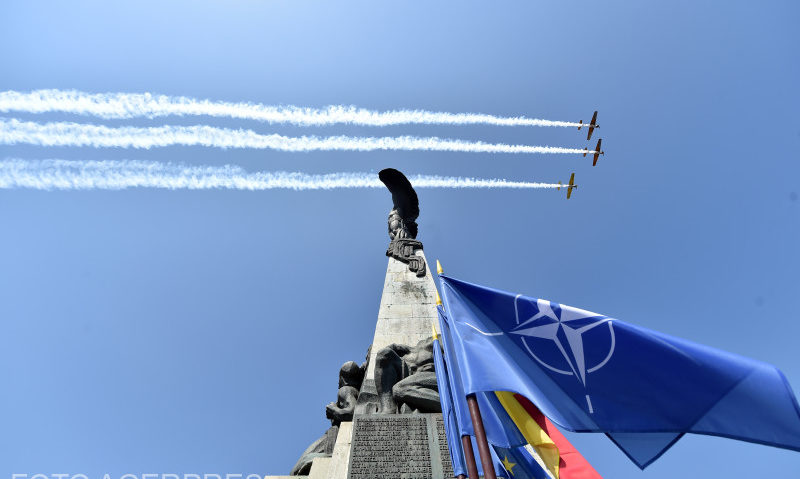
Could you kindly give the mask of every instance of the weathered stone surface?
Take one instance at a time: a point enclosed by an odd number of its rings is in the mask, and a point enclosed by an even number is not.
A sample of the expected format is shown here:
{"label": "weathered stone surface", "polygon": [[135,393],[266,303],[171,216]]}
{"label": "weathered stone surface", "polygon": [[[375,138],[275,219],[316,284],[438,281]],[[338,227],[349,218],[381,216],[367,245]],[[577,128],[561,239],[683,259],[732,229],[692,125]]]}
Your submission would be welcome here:
{"label": "weathered stone surface", "polygon": [[[380,409],[375,379],[375,365],[378,352],[392,344],[415,345],[424,339],[430,338],[431,324],[437,319],[436,306],[436,291],[431,274],[420,277],[409,271],[405,264],[393,258],[389,258],[374,337],[367,364],[367,368],[355,408],[355,414],[375,413]],[[417,250],[416,255],[424,261],[425,257],[422,250]]]}
{"label": "weathered stone surface", "polygon": [[[431,275],[420,278],[408,271],[405,265],[393,258],[389,259],[373,342],[365,378],[369,379],[374,377],[374,360],[377,352],[393,343],[414,345],[431,335],[431,323],[437,319],[436,306],[436,289]],[[417,255],[425,260],[424,252],[418,250]]]}
{"label": "weathered stone surface", "polygon": [[450,478],[454,477],[453,471],[453,467],[446,435],[444,421],[441,415],[435,417],[435,427],[437,442],[439,450],[439,455],[442,466],[443,473],[445,478]]}
{"label": "weathered stone surface", "polygon": [[328,479],[329,475],[328,474],[331,461],[331,457],[316,457],[313,461],[308,477],[310,479]]}
{"label": "weathered stone surface", "polygon": [[351,448],[349,479],[443,479],[452,477],[452,467],[448,471],[442,467],[443,462],[442,451],[449,455],[445,438],[439,438],[437,420],[441,421],[441,414],[373,415],[357,416],[353,424],[353,440]]}
{"label": "weathered stone surface", "polygon": [[351,449],[351,444],[353,433],[352,422],[342,422],[341,424],[332,456],[328,474],[330,479],[346,479],[348,475]]}
{"label": "weathered stone surface", "polygon": [[418,277],[422,277],[426,275],[427,266],[424,260],[420,258],[416,255],[416,251],[421,250],[423,247],[421,242],[415,239],[405,238],[396,238],[391,241],[386,253],[386,255],[396,259],[404,263],[408,264],[408,269]]}

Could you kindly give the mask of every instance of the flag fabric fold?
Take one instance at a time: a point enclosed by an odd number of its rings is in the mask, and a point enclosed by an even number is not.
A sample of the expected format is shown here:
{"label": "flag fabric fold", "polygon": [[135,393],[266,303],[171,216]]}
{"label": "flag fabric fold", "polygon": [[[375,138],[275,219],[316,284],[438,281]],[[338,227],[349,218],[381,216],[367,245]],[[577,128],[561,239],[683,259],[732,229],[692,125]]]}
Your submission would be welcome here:
{"label": "flag fabric fold", "polygon": [[[525,412],[542,430],[541,434],[552,442],[552,447],[543,437],[541,445],[547,448],[554,447],[558,454],[558,473],[555,477],[559,479],[601,479],[600,475],[551,422],[529,401],[524,397],[518,394],[513,394],[513,398]],[[540,447],[534,446],[540,455],[547,454],[547,450],[540,451]]]}
{"label": "flag fabric fold", "polygon": [[[481,413],[487,440],[490,444],[496,471],[499,477],[504,469],[512,478],[559,479],[558,466],[560,460],[557,449],[546,449],[547,446],[555,447],[550,439],[529,416],[525,419],[527,412],[518,410],[513,413],[501,400],[502,393],[479,392],[475,394]],[[459,393],[451,395],[454,403],[461,403],[462,410],[467,411],[466,399],[460,377],[454,375],[453,371],[459,370],[455,359],[451,359],[452,367],[447,364],[447,348],[445,348],[445,361],[444,369],[450,377],[449,385]],[[446,313],[439,307],[441,339],[443,345],[451,344],[450,337],[450,327]],[[577,479],[589,478],[600,479],[599,475],[593,476],[573,476]],[[516,423],[523,424],[524,430],[518,427]],[[471,421],[468,415],[463,421]],[[571,479],[568,473],[564,478]],[[546,458],[541,456],[548,453]]]}
{"label": "flag fabric fold", "polygon": [[499,391],[495,393],[500,403],[505,410],[516,427],[531,446],[538,454],[542,461],[544,466],[552,477],[560,478],[559,473],[559,468],[560,456],[558,448],[551,438],[534,418],[523,407],[516,398],[514,394],[506,391]]}
{"label": "flag fabric fold", "polygon": [[800,408],[784,376],[774,366],[632,325],[606,316],[544,300],[517,295],[441,276],[443,297],[450,325],[450,353],[458,365],[463,393],[509,391],[528,398],[549,420],[570,431],[606,433],[641,469],[654,461],[686,433],[714,435],[800,451]]}
{"label": "flag fabric fold", "polygon": [[433,344],[434,360],[434,364],[440,400],[442,412],[442,416],[453,470],[455,476],[463,475],[467,475],[466,465],[453,400],[451,395],[447,369],[443,358],[439,339],[434,328],[434,339]]}
{"label": "flag fabric fold", "polygon": [[[452,340],[446,314],[441,307],[437,307],[441,334],[440,344],[444,353],[442,360],[451,402],[446,406],[440,393],[444,415],[445,406],[449,409],[448,415],[451,419],[460,443],[461,436],[469,436],[475,456],[478,470],[482,472],[482,466],[475,440],[475,435],[462,383],[458,364],[452,355]],[[489,394],[481,392],[476,395],[483,417],[483,422],[490,442],[510,448],[520,447],[525,444],[524,438],[512,429],[503,429],[509,424],[510,420],[494,413],[495,408],[491,407]],[[491,448],[492,460],[497,477],[509,477],[498,455],[496,448]],[[441,373],[437,373],[437,382],[439,377]],[[464,449],[459,448],[462,454]]]}

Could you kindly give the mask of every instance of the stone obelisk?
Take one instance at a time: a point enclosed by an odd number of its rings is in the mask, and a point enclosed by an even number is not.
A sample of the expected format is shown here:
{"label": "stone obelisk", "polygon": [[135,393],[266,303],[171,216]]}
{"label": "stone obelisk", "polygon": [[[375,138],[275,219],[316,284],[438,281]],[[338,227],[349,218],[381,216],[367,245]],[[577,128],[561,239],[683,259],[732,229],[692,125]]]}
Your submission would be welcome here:
{"label": "stone obelisk", "polygon": [[313,478],[348,479],[442,479],[452,477],[452,468],[439,406],[432,360],[431,324],[437,321],[436,288],[420,242],[416,239],[419,210],[417,196],[407,179],[398,170],[381,170],[380,177],[392,193],[394,206],[389,216],[389,234],[391,241],[387,251],[388,263],[373,341],[366,363],[359,367],[352,363],[345,363],[340,373],[338,402],[328,406],[328,416],[334,425],[307,449],[293,472]]}
{"label": "stone obelisk", "polygon": [[425,275],[421,277],[409,270],[408,265],[392,257],[389,258],[375,332],[370,352],[364,381],[361,388],[355,414],[374,413],[375,387],[374,379],[377,352],[392,344],[414,345],[431,336],[431,324],[437,320],[436,299],[436,290],[423,250],[418,249],[413,253],[424,266]]}

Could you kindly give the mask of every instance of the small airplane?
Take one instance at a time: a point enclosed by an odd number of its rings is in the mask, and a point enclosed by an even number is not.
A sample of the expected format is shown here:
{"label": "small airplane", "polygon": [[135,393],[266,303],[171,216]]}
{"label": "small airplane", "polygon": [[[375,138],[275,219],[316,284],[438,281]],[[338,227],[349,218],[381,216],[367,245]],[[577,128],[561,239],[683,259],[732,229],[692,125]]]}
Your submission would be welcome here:
{"label": "small airplane", "polygon": [[[595,148],[593,152],[594,152],[593,157],[593,166],[596,166],[597,160],[598,162],[599,155],[604,155],[604,151],[601,151],[601,147],[602,139],[599,139]],[[586,157],[586,155],[591,151],[587,149],[589,148],[584,148],[584,151],[583,156]]]}
{"label": "small airplane", "polygon": [[[574,189],[578,188],[578,185],[574,183],[574,178],[575,174],[573,172],[570,177],[569,184],[565,186],[567,186],[567,199],[570,199],[573,188]],[[562,185],[560,181],[558,182],[559,186],[557,189],[560,190]]]}
{"label": "small airplane", "polygon": [[[599,126],[596,122],[598,111],[595,111],[592,117],[592,118],[591,122],[587,125],[585,126],[588,126],[588,130],[587,141],[590,140],[592,135],[595,128],[599,128]],[[580,130],[582,126],[584,126],[582,119],[578,122],[580,123],[578,130]]]}

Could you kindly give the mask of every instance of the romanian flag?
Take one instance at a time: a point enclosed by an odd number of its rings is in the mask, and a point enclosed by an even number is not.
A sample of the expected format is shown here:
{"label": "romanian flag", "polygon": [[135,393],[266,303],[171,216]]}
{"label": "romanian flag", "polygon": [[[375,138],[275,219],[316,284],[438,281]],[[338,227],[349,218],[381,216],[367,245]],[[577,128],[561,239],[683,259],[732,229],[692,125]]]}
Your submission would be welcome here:
{"label": "romanian flag", "polygon": [[495,392],[500,403],[517,428],[527,441],[529,446],[535,450],[542,462],[545,469],[556,479],[602,479],[600,475],[588,462],[537,408],[523,396],[509,392]]}

